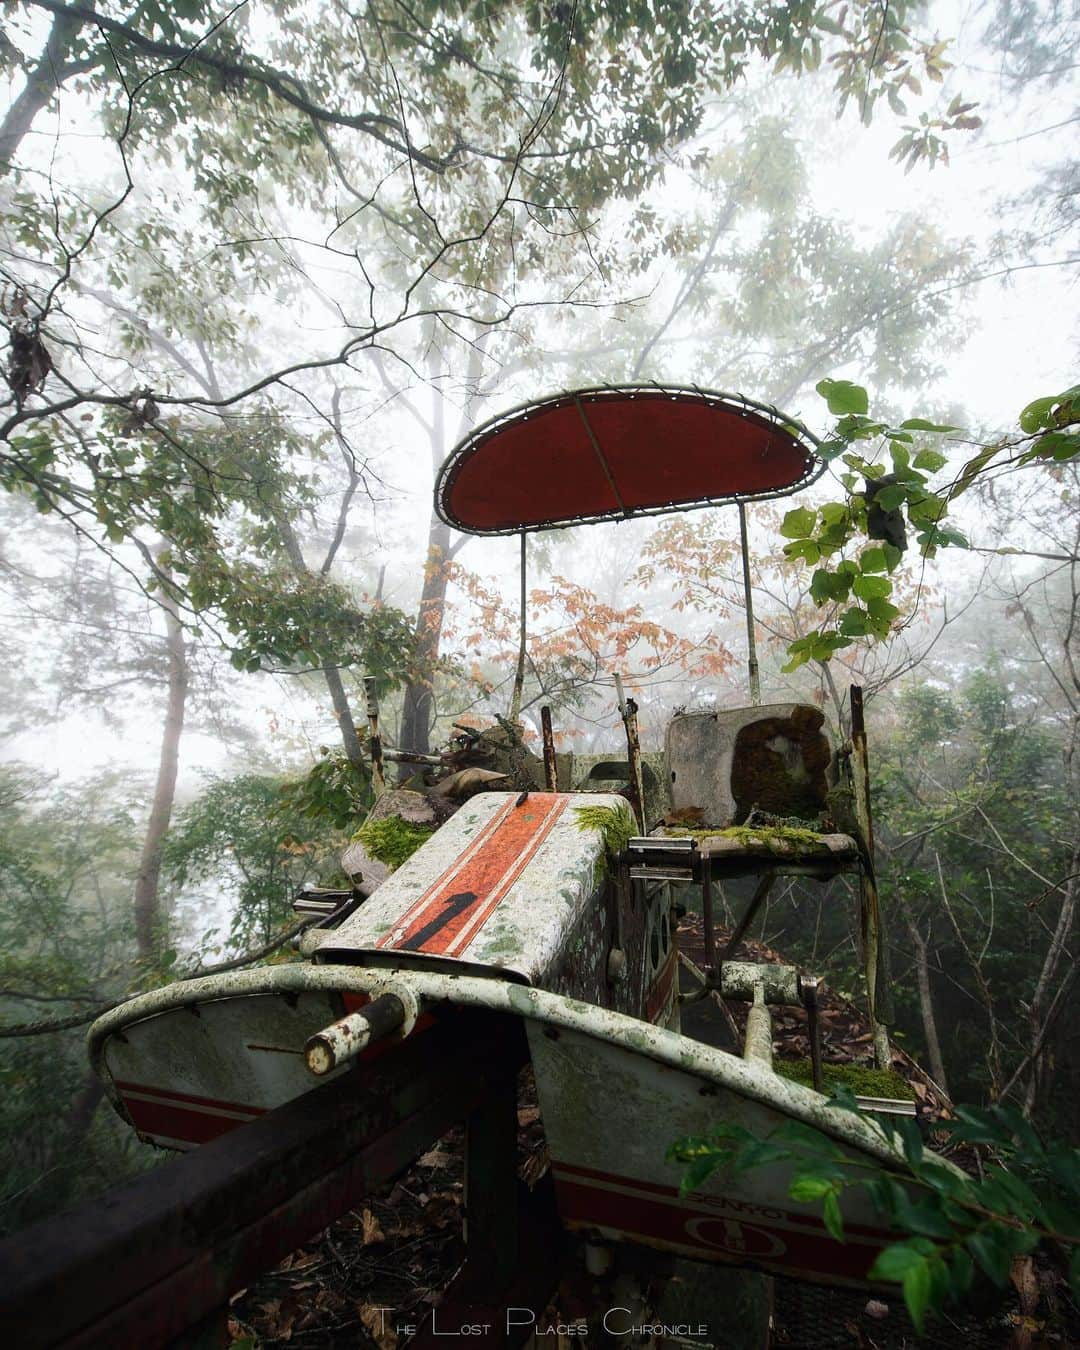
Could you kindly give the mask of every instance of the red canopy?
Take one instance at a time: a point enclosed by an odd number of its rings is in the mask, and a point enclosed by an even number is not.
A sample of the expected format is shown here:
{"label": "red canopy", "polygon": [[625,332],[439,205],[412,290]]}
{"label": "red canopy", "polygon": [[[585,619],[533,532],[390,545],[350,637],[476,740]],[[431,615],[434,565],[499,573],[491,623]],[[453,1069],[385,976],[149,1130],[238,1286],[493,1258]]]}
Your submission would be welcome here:
{"label": "red canopy", "polygon": [[587,389],[554,396],[502,415],[478,428],[454,450],[443,466],[436,487],[436,508],[443,521],[472,534],[502,534],[666,512],[734,500],[782,496],[814,480],[823,469],[812,433],[769,408],[738,397],[689,389],[649,387]]}

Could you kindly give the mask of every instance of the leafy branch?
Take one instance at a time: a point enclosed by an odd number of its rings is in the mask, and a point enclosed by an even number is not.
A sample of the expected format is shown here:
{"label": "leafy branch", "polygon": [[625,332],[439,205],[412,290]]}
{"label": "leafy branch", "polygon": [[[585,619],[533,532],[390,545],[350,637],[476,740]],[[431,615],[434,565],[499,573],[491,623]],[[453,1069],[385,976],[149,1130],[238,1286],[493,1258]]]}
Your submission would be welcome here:
{"label": "leafy branch", "polygon": [[[980,1168],[980,1176],[969,1176],[925,1147],[917,1124],[908,1118],[875,1120],[907,1164],[905,1172],[853,1157],[823,1133],[796,1121],[787,1121],[762,1140],[740,1126],[722,1123],[708,1136],[679,1139],[669,1148],[667,1160],[685,1165],[681,1193],[698,1190],[719,1169],[740,1173],[765,1165],[788,1164],[792,1169],[788,1196],[799,1203],[821,1202],[824,1227],[837,1242],[845,1241],[841,1202],[844,1191],[860,1186],[899,1236],[880,1252],[867,1272],[867,1279],[900,1284],[907,1309],[921,1335],[927,1313],[968,1297],[979,1270],[999,1289],[1008,1283],[1014,1260],[1040,1251],[1066,1272],[1074,1298],[1080,1298],[1080,1150],[1061,1144],[1045,1144],[1016,1106],[1000,1103],[988,1108],[956,1107],[956,1119],[937,1123],[952,1142],[988,1147],[997,1161]],[[832,1098],[832,1107],[864,1115],[849,1089],[841,1085]]]}
{"label": "leafy branch", "polygon": [[[826,462],[843,466],[839,478],[847,498],[814,507],[799,507],[786,513],[779,531],[789,541],[783,548],[785,558],[814,567],[808,590],[819,608],[831,607],[831,621],[789,644],[787,673],[810,661],[824,662],[858,638],[887,639],[902,612],[893,601],[893,576],[900,567],[912,532],[921,558],[932,559],[941,547],[971,548],[970,543],[947,519],[951,502],[975,484],[1004,453],[1005,465],[1020,467],[1036,462],[1057,464],[1080,456],[1080,386],[1032,402],[1019,414],[1019,436],[997,440],[980,448],[949,480],[932,486],[931,477],[948,468],[949,456],[934,442],[961,429],[916,416],[893,426],[870,415],[867,389],[848,381],[824,379],[815,387],[838,420],[819,450]],[[881,460],[887,453],[891,472]]]}

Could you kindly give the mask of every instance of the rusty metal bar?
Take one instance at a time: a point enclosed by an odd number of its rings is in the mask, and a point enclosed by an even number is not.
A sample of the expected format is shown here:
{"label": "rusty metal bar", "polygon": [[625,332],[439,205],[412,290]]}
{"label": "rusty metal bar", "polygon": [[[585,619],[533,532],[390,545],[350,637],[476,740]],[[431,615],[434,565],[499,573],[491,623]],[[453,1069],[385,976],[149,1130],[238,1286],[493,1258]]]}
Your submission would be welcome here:
{"label": "rusty metal bar", "polygon": [[366,698],[366,710],[369,726],[369,747],[372,764],[372,784],[375,797],[379,798],[385,790],[385,776],[379,720],[379,708],[376,690],[377,683],[375,677],[367,676],[363,679]]}
{"label": "rusty metal bar", "polygon": [[438,754],[428,754],[384,747],[382,753],[383,760],[387,762],[414,764],[436,767],[445,763],[443,756]]}
{"label": "rusty metal bar", "polygon": [[517,1265],[519,1236],[517,1206],[517,1104],[516,1075],[509,1073],[504,1075],[467,1119],[465,1147],[465,1237],[469,1261],[485,1273],[491,1284],[497,1286],[510,1283]]}
{"label": "rusty metal bar", "polygon": [[625,515],[630,515],[620,493],[609,463],[598,440],[585,412],[581,399],[575,395],[574,400],[591,445],[598,461],[607,480],[619,509]]}
{"label": "rusty metal bar", "polygon": [[525,667],[527,652],[527,533],[522,531],[520,537],[520,584],[519,607],[519,647],[508,720],[512,723],[516,723],[520,715],[524,684]]}
{"label": "rusty metal bar", "polygon": [[390,992],[375,999],[363,1008],[347,1015],[308,1039],[304,1049],[305,1061],[310,1072],[318,1076],[322,1076],[359,1055],[373,1042],[400,1028],[406,1017],[406,1010],[400,998]]}
{"label": "rusty metal bar", "polygon": [[763,985],[759,984],[754,988],[754,999],[747,1016],[743,1058],[748,1061],[761,1063],[771,1067],[773,1058],[771,1013],[767,1004]]}
{"label": "rusty metal bar", "polygon": [[[761,906],[768,896],[775,881],[776,871],[769,871],[763,875],[757,886],[746,910],[731,934],[720,957],[721,964],[730,960]],[[702,858],[703,865],[707,855]]]}
{"label": "rusty metal bar", "polygon": [[852,746],[851,767],[855,817],[866,850],[860,874],[860,923],[868,1006],[876,1063],[879,1068],[888,1068],[892,1060],[885,1023],[890,996],[886,980],[879,980],[884,946],[879,897],[874,863],[875,855],[870,789],[869,763],[862,688],[852,684],[850,691]]}
{"label": "rusty metal bar", "polygon": [[427,1031],[362,1073],[349,1072],[274,1111],[71,1212],[18,1233],[0,1242],[0,1340],[19,1349],[156,1350],[203,1323],[237,1290],[357,1204],[375,1186],[391,1178],[448,1129],[466,1117],[526,1056],[521,1026],[510,1019],[464,1013]]}
{"label": "rusty metal bar", "polygon": [[645,800],[636,702],[631,698],[625,698],[621,675],[616,672],[614,676],[619,711],[625,726],[630,774],[630,787],[634,799],[633,804],[639,827],[643,834],[647,833],[647,825],[645,812]]}
{"label": "rusty metal bar", "polygon": [[541,718],[545,775],[545,783],[547,791],[554,792],[558,791],[556,754],[554,744],[551,711],[550,706],[544,705],[540,710]]}
{"label": "rusty metal bar", "polygon": [[745,502],[740,499],[737,503],[739,518],[742,568],[748,647],[748,668],[751,702],[754,707],[761,705],[761,694],[759,668],[756,649],[756,641],[749,556],[748,533]]}
{"label": "rusty metal bar", "polygon": [[711,858],[706,854],[701,857],[700,867],[704,945],[707,971],[710,979],[715,979],[718,974],[716,955],[712,884],[712,873]]}
{"label": "rusty metal bar", "polygon": [[818,996],[820,980],[816,977],[802,976],[799,982],[800,991],[807,1016],[808,1035],[812,1072],[812,1085],[817,1092],[823,1092],[823,1083],[821,1041]]}

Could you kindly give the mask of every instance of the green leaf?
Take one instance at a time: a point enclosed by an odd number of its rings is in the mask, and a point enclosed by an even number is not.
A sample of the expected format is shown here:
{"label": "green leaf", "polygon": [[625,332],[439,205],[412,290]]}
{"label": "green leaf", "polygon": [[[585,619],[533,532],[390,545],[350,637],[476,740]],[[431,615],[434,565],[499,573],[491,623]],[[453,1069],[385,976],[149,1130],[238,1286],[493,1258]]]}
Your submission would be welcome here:
{"label": "green leaf", "polygon": [[844,1242],[843,1222],[837,1193],[835,1189],[830,1189],[824,1200],[823,1211],[823,1219],[827,1230],[834,1239],[839,1242]]}
{"label": "green leaf", "polygon": [[958,430],[961,428],[945,424],[937,424],[922,418],[910,418],[901,423],[901,428],[906,430],[939,433],[946,433]]}
{"label": "green leaf", "polygon": [[910,1242],[905,1241],[892,1244],[880,1252],[868,1273],[869,1278],[889,1282],[900,1282],[911,1269],[925,1260],[922,1255]]}
{"label": "green leaf", "polygon": [[821,556],[821,550],[818,544],[812,540],[803,538],[796,540],[784,546],[783,553],[788,560],[802,559],[811,564],[817,563]]}
{"label": "green leaf", "polygon": [[895,510],[907,499],[907,490],[903,485],[895,484],[880,489],[874,496],[874,504],[885,511]]}
{"label": "green leaf", "polygon": [[891,593],[891,583],[888,577],[868,575],[863,574],[855,578],[852,587],[855,595],[860,599],[866,601],[887,598]]}
{"label": "green leaf", "polygon": [[998,441],[986,446],[965,464],[955,484],[949,493],[949,500],[955,499],[969,488],[976,478],[999,451],[1002,447],[1002,442]]}
{"label": "green leaf", "polygon": [[1053,425],[1049,415],[1052,410],[1059,400],[1059,396],[1050,396],[1037,399],[1028,404],[1021,412],[1018,419],[1021,429],[1028,434],[1032,434],[1042,429]]}
{"label": "green leaf", "polygon": [[914,460],[914,467],[920,469],[926,469],[930,472],[935,472],[942,468],[947,462],[947,457],[939,452],[925,447],[917,453]]}
{"label": "green leaf", "polygon": [[797,508],[786,513],[780,528],[780,532],[786,539],[799,540],[806,539],[812,532],[816,523],[817,511],[806,508]]}
{"label": "green leaf", "polygon": [[879,597],[874,597],[866,602],[866,611],[875,625],[890,625],[900,612],[899,608],[886,599]]}
{"label": "green leaf", "polygon": [[788,1193],[790,1198],[802,1203],[808,1203],[818,1200],[834,1191],[834,1184],[830,1180],[817,1175],[803,1174],[794,1178],[790,1183]]}
{"label": "green leaf", "polygon": [[993,1282],[1000,1287],[1004,1286],[1008,1280],[1011,1258],[1008,1245],[1002,1242],[1001,1229],[986,1226],[967,1237],[966,1245],[977,1263]]}
{"label": "green leaf", "polygon": [[843,614],[838,626],[841,634],[850,637],[865,636],[868,631],[868,616],[866,611],[859,607],[854,607]]}
{"label": "green leaf", "polygon": [[836,415],[853,414],[865,415],[868,411],[869,402],[867,391],[862,387],[848,381],[824,379],[815,386],[818,394],[826,400],[830,412]]}
{"label": "green leaf", "polygon": [[918,1334],[922,1336],[926,1309],[930,1301],[932,1282],[930,1267],[927,1259],[923,1256],[918,1263],[911,1266],[903,1276],[902,1287],[905,1304]]}
{"label": "green leaf", "polygon": [[974,1265],[968,1252],[962,1247],[958,1246],[952,1251],[952,1282],[954,1291],[961,1296],[970,1289],[974,1276]]}
{"label": "green leaf", "polygon": [[864,574],[885,572],[888,567],[886,556],[884,549],[879,547],[872,547],[863,551],[859,560],[859,564]]}
{"label": "green leaf", "polygon": [[695,1158],[687,1167],[680,1184],[680,1192],[684,1194],[699,1189],[710,1176],[729,1161],[732,1155],[718,1150],[705,1156]]}
{"label": "green leaf", "polygon": [[913,1119],[900,1119],[897,1123],[903,1146],[904,1153],[909,1165],[916,1169],[921,1162],[923,1155],[923,1142],[918,1126]]}

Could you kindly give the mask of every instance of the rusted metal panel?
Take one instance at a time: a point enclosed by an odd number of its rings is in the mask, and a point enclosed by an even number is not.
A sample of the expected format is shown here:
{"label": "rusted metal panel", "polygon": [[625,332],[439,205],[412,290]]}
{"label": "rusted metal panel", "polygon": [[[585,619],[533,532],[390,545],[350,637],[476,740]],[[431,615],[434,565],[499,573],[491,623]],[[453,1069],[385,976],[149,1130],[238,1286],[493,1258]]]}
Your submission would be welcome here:
{"label": "rusted metal panel", "polygon": [[576,810],[583,806],[622,807],[623,799],[607,794],[511,793],[491,792],[474,797],[400,868],[357,913],[322,938],[316,954],[320,962],[361,959],[390,964],[430,964],[433,959],[509,971],[532,984],[549,985],[568,936],[582,917],[599,903],[605,845],[597,829],[583,829]]}
{"label": "rusted metal panel", "polygon": [[152,1350],[180,1337],[258,1273],[272,1265],[355,1204],[481,1103],[525,1055],[520,1027],[506,1018],[472,1015],[401,1046],[368,1075],[349,1073],[251,1124],[70,1213],[35,1226],[0,1243],[0,1329],[4,1344],[26,1350],[49,1346]]}
{"label": "rusted metal panel", "polygon": [[825,772],[831,755],[828,740],[821,732],[824,718],[819,708],[796,703],[782,703],[755,707],[679,714],[670,721],[664,746],[674,811],[700,810],[702,823],[715,826],[741,824],[754,806],[781,816],[812,816],[825,807]]}
{"label": "rusted metal panel", "polygon": [[[753,1098],[716,1081],[701,1059],[696,1073],[653,1061],[624,1044],[561,1030],[556,1039],[531,1025],[530,1040],[561,1216],[570,1227],[700,1260],[757,1266],[774,1272],[835,1283],[866,1283],[867,1272],[881,1247],[891,1240],[886,1225],[864,1198],[844,1193],[845,1245],[828,1242],[815,1205],[799,1205],[787,1197],[790,1167],[774,1165],[736,1176],[719,1176],[685,1197],[679,1194],[680,1170],[664,1162],[667,1145],[684,1134],[706,1134],[720,1120],[765,1136],[785,1114],[779,1092],[770,1104]],[[751,1059],[740,1066],[763,1081],[781,1082],[765,1064]],[[819,1115],[840,1115],[823,1107]]]}
{"label": "rusted metal panel", "polygon": [[312,1089],[314,1081],[303,1060],[306,1040],[341,1015],[335,992],[253,995],[242,999],[222,997],[231,986],[226,976],[213,997],[191,1005],[180,1014],[135,1020],[109,1039],[105,1052],[107,1068],[128,1117],[141,1138],[164,1147],[181,1149],[203,1144]]}

